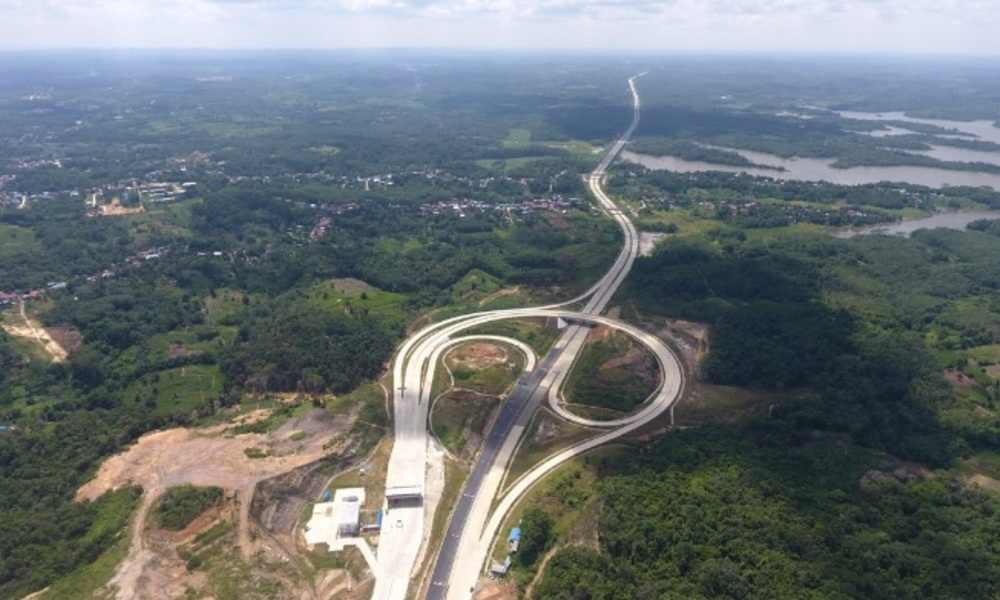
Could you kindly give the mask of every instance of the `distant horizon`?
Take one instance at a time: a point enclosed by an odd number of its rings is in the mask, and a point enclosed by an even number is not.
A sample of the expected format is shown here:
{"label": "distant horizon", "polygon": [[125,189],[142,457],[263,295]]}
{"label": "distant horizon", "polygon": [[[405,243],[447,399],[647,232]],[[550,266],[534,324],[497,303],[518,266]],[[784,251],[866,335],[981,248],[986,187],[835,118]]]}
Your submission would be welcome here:
{"label": "distant horizon", "polygon": [[198,46],[159,46],[155,47],[129,46],[58,46],[25,48],[0,46],[0,54],[51,54],[88,53],[114,54],[237,54],[302,53],[328,54],[417,52],[431,54],[446,54],[463,53],[507,55],[638,57],[645,57],[665,59],[675,58],[776,59],[874,59],[897,60],[919,59],[1000,60],[1000,51],[975,53],[947,52],[838,51],[806,50],[769,50],[765,49],[749,51],[735,50],[711,51],[675,49],[646,49],[513,47],[467,46],[346,46],[342,47],[270,46],[251,47],[245,46],[218,47]]}
{"label": "distant horizon", "polygon": [[1,50],[156,49],[307,50],[412,48],[484,49],[513,51],[724,53],[748,52],[785,53],[1000,56],[1000,2],[993,0],[442,0],[0,0],[0,46]]}

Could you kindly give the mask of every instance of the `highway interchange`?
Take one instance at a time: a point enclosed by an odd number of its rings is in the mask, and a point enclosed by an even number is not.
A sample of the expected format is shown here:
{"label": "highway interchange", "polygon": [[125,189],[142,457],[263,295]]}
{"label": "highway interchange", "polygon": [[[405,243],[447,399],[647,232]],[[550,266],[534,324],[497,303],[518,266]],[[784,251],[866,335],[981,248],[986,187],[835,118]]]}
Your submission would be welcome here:
{"label": "highway interchange", "polygon": [[[567,460],[641,427],[669,409],[683,391],[683,370],[674,352],[655,336],[622,321],[601,315],[632,267],[639,250],[639,236],[633,224],[602,190],[606,171],[633,134],[640,120],[640,100],[635,81],[640,75],[628,79],[634,110],[632,123],[588,177],[588,187],[604,212],[614,219],[623,232],[625,244],[608,272],[586,292],[565,302],[541,307],[489,311],[463,315],[428,325],[408,338],[398,351],[393,365],[394,399],[394,441],[386,481],[386,511],[379,543],[374,600],[402,600],[415,594],[409,588],[424,553],[429,552],[429,529],[440,494],[428,493],[428,474],[441,454],[429,452],[428,420],[435,371],[443,352],[460,342],[483,338],[508,343],[526,354],[526,369],[500,409],[452,513],[446,533],[432,571],[426,597],[430,600],[468,600],[485,564],[491,545],[509,512],[533,485]],[[636,413],[611,421],[592,421],[565,410],[558,399],[561,388],[594,323],[622,331],[648,347],[660,365],[661,383],[652,396]],[[504,494],[498,497],[508,467],[532,415],[545,400],[563,418],[606,431],[554,453],[506,486]],[[540,318],[561,319],[569,324],[548,354],[538,361],[523,343],[494,336],[461,336],[465,330],[504,319]]]}

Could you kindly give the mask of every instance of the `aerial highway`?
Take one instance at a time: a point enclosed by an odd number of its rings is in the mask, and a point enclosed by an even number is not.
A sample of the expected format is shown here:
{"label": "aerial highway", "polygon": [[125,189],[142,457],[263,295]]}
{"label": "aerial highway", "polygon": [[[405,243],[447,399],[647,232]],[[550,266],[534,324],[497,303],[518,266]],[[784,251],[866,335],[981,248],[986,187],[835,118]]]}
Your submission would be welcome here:
{"label": "aerial highway", "polygon": [[[426,494],[427,471],[433,459],[429,450],[428,419],[435,370],[443,351],[457,343],[477,337],[460,335],[468,329],[501,320],[530,317],[559,318],[569,323],[551,351],[523,373],[502,406],[485,440],[453,513],[431,576],[426,598],[433,600],[464,600],[468,598],[483,566],[492,541],[508,512],[531,486],[563,462],[644,425],[668,409],[679,396],[683,385],[683,371],[673,351],[653,335],[616,319],[600,316],[628,273],[638,253],[638,232],[603,190],[606,171],[633,134],[639,122],[640,100],[635,81],[641,74],[628,80],[634,108],[633,121],[588,177],[588,186],[600,206],[622,228],[624,245],[607,273],[584,293],[564,302],[546,306],[489,311],[463,315],[428,325],[408,338],[398,351],[393,364],[395,441],[390,458],[386,483],[386,515],[379,545],[375,600],[404,600],[423,552],[428,552],[429,526],[437,507],[432,495]],[[535,409],[547,398],[551,404],[580,351],[592,324],[604,325],[629,334],[652,351],[660,366],[662,382],[651,398],[638,412],[621,419],[597,423],[608,431],[560,451],[541,462],[511,484],[492,511],[510,461]]]}

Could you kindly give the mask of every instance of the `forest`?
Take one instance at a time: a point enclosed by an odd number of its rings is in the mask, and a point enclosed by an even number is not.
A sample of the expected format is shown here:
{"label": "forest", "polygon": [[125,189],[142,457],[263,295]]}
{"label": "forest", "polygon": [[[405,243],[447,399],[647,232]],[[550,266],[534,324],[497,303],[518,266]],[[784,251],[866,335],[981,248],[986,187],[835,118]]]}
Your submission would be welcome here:
{"label": "forest", "polygon": [[[324,236],[312,240],[308,234],[324,213],[267,186],[225,185],[205,188],[203,197],[122,219],[83,218],[70,200],[51,202],[27,213],[5,212],[5,222],[38,238],[51,235],[59,241],[27,248],[30,255],[0,255],[7,282],[27,287],[65,276],[67,288],[49,293],[36,316],[46,325],[77,330],[83,341],[65,364],[27,358],[22,344],[0,333],[0,424],[14,426],[0,435],[0,596],[18,596],[41,587],[99,555],[115,538],[87,534],[104,523],[102,501],[93,505],[73,503],[74,492],[104,458],[151,429],[199,423],[249,395],[273,392],[346,393],[379,376],[409,321],[438,307],[479,299],[504,285],[525,285],[551,294],[553,289],[583,287],[610,262],[620,242],[617,229],[582,206],[558,214],[541,210],[511,216],[488,207],[470,207],[464,214],[428,212],[418,200],[405,203],[389,198],[359,198],[349,210],[335,213]],[[564,168],[545,163],[518,167],[526,176],[555,182]],[[504,201],[518,203],[532,194],[520,186]],[[155,243],[155,258],[134,258]],[[49,525],[55,513],[65,526],[56,531]],[[90,276],[111,269],[112,276]],[[199,377],[180,378],[182,371]],[[578,181],[565,189],[577,191]]]}
{"label": "forest", "polygon": [[[27,312],[44,326],[80,336],[67,361],[51,363],[22,338],[0,333],[0,597],[21,598],[92,562],[124,532],[142,490],[124,489],[87,504],[72,499],[101,461],[152,429],[207,423],[222,411],[268,393],[343,394],[372,381],[412,322],[490,306],[496,291],[518,290],[507,302],[532,303],[571,296],[598,278],[620,248],[620,232],[589,205],[582,177],[632,116],[625,79],[637,73],[637,57],[506,56],[357,52],[251,54],[210,52],[175,55],[165,51],[131,55],[95,52],[0,56],[0,292],[53,289],[27,301]],[[923,232],[905,240],[876,237],[837,241],[819,233],[820,226],[880,222],[940,208],[1000,206],[1000,193],[984,188],[932,188],[902,184],[842,186],[719,173],[680,174],[614,166],[608,188],[635,209],[640,229],[668,234],[654,254],[640,259],[616,302],[641,315],[697,320],[711,325],[714,343],[702,375],[709,381],[776,393],[794,390],[801,401],[778,402],[769,420],[678,432],[601,466],[598,550],[568,549],[554,555],[536,591],[543,598],[989,597],[998,594],[996,499],[968,488],[956,473],[971,457],[990,456],[1000,442],[1000,396],[990,386],[1000,329],[996,222],[975,223],[970,232]],[[918,127],[888,143],[864,134],[881,126],[812,113],[812,122],[775,115],[808,102],[844,110],[907,110],[918,116],[996,120],[997,72],[979,63],[929,64],[905,72],[869,62],[644,57],[642,143],[735,165],[735,153],[706,149],[694,142],[851,161],[906,161],[942,131]],[[83,203],[92,192],[112,193],[137,182],[195,182],[197,192],[123,216],[101,216]],[[530,511],[521,568],[536,565],[556,541],[550,516]],[[219,496],[216,491],[181,490],[159,510],[178,527]],[[962,137],[945,145],[982,150],[996,149]],[[20,318],[12,304],[3,317]]]}
{"label": "forest", "polygon": [[[795,398],[776,402],[768,417],[675,432],[651,446],[634,448],[598,462],[600,552],[575,546],[557,551],[535,592],[545,598],[868,598],[989,597],[999,592],[1000,562],[996,539],[1000,503],[994,493],[967,483],[963,464],[996,451],[1000,420],[976,357],[1000,340],[1000,308],[994,300],[1000,281],[995,258],[1000,251],[996,237],[973,231],[918,231],[909,240],[869,235],[842,241],[815,234],[792,234],[763,242],[728,236],[687,235],[662,243],[651,257],[638,259],[626,295],[641,312],[712,323],[714,340],[702,374],[706,381],[773,391],[796,390]],[[980,382],[956,388],[942,375],[958,371]],[[972,228],[987,231],[996,223],[983,221]]]}

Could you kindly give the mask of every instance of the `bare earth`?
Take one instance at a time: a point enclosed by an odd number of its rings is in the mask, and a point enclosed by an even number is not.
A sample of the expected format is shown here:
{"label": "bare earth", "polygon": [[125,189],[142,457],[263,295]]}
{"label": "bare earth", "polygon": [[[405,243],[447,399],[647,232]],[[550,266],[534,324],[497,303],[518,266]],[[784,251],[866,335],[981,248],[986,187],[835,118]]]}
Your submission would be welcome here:
{"label": "bare earth", "polygon": [[474,600],[516,600],[518,597],[516,586],[512,584],[493,581],[482,586],[475,594]]}
{"label": "bare earth", "polygon": [[68,357],[68,352],[38,323],[28,317],[22,302],[19,310],[22,323],[18,324],[3,323],[3,329],[12,336],[28,339],[41,345],[45,351],[51,358],[53,362],[64,362]]}
{"label": "bare earth", "polygon": [[497,344],[482,342],[474,342],[462,346],[450,353],[449,358],[452,366],[456,367],[461,366],[473,370],[481,370],[493,366],[506,364],[510,358],[505,348]]}
{"label": "bare earth", "polygon": [[[118,599],[175,597],[179,584],[176,568],[166,564],[163,556],[150,547],[145,535],[146,518],[156,499],[169,487],[184,484],[220,486],[235,495],[239,516],[239,543],[242,556],[251,556],[255,550],[246,515],[256,484],[260,481],[316,461],[328,453],[332,434],[345,430],[350,417],[335,419],[310,413],[271,434],[225,434],[228,424],[201,429],[177,428],[149,433],[143,436],[127,450],[104,461],[94,479],[78,489],[76,497],[79,501],[95,499],[107,491],[131,484],[141,485],[145,493],[132,527],[129,553],[119,566],[111,582]],[[290,442],[287,431],[292,427],[313,433],[299,442]],[[264,449],[270,456],[251,460],[244,452],[250,448]],[[252,421],[266,416],[266,411],[258,411],[243,418]],[[150,590],[160,590],[157,594],[149,594]]]}
{"label": "bare earth", "polygon": [[145,212],[144,207],[140,205],[135,207],[128,207],[121,205],[118,199],[114,199],[111,203],[99,207],[101,217],[102,216],[120,216],[140,213]]}

